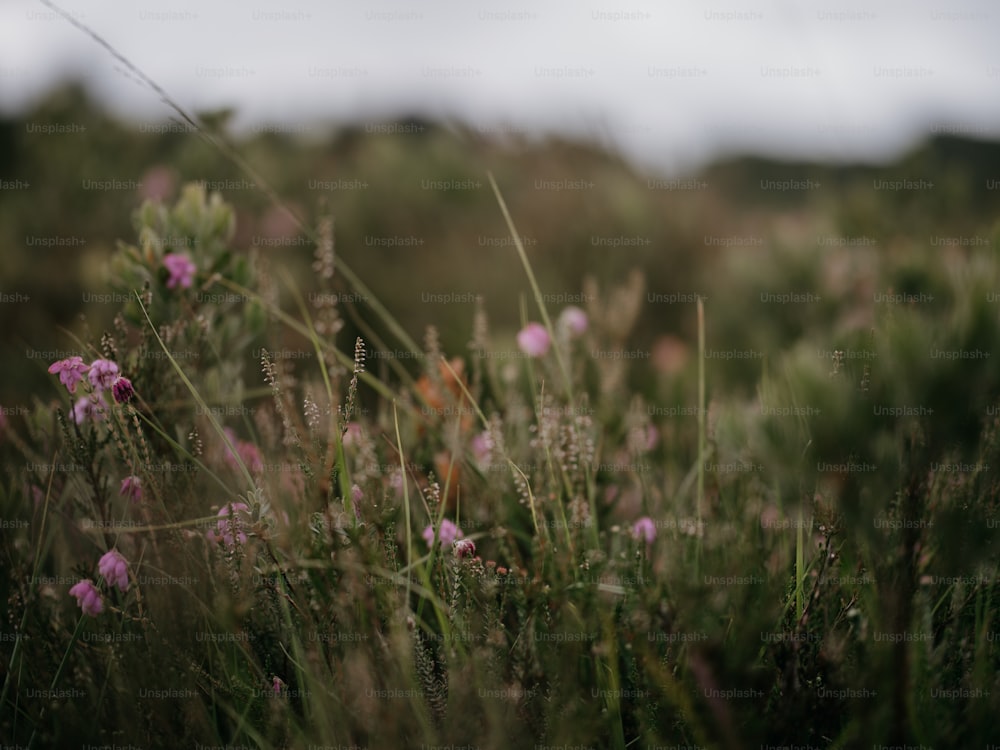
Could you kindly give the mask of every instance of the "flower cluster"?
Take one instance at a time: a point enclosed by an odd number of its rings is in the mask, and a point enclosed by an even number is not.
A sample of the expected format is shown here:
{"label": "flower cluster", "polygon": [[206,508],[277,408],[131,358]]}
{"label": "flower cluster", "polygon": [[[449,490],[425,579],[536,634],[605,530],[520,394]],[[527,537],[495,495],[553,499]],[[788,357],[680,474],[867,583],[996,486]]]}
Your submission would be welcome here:
{"label": "flower cluster", "polygon": [[117,586],[123,592],[127,591],[129,583],[128,578],[128,564],[125,558],[116,550],[112,550],[103,555],[99,562],[99,572],[105,579],[109,586]]}
{"label": "flower cluster", "polygon": [[103,611],[103,603],[100,594],[93,582],[89,579],[83,579],[69,589],[70,595],[76,598],[81,609],[84,614],[95,617]]}
{"label": "flower cluster", "polygon": [[[128,563],[124,556],[116,550],[110,550],[101,557],[98,564],[98,570],[109,588],[116,586],[124,593],[128,590],[129,584]],[[69,594],[76,598],[83,614],[95,617],[103,612],[104,606],[100,592],[92,579],[82,579],[69,589]]]}
{"label": "flower cluster", "polygon": [[171,289],[178,287],[185,288],[191,287],[196,270],[196,266],[186,254],[170,253],[163,257],[163,262],[169,274],[166,286]]}
{"label": "flower cluster", "polygon": [[243,529],[250,512],[249,506],[241,502],[226,504],[219,510],[216,528],[209,530],[206,535],[210,542],[225,544],[228,548],[233,548],[237,542],[242,545],[249,539]]}
{"label": "flower cluster", "polygon": [[[437,537],[443,546],[450,546],[454,543],[456,539],[460,539],[465,536],[461,529],[448,519],[443,519],[437,534]],[[435,530],[433,525],[428,525],[424,530],[422,535],[428,546],[432,548],[435,538]]]}
{"label": "flower cluster", "polygon": [[239,468],[240,462],[255,474],[263,470],[263,459],[259,448],[253,443],[239,439],[231,428],[225,428],[224,432],[228,441],[234,448],[235,452],[227,447],[227,451],[225,457],[228,464],[234,468]]}
{"label": "flower cluster", "polygon": [[122,480],[120,487],[120,495],[129,498],[132,502],[136,502],[142,499],[143,492],[141,478],[131,475]]}
{"label": "flower cluster", "polygon": [[77,385],[85,376],[92,389],[91,395],[79,398],[73,406],[72,419],[79,424],[88,419],[99,421],[103,419],[104,405],[101,394],[105,391],[110,391],[116,403],[126,403],[134,397],[134,387],[129,379],[121,375],[118,365],[113,361],[101,358],[95,360],[89,365],[85,364],[81,356],[73,356],[53,363],[48,369],[49,374],[58,374],[61,382],[70,394],[75,394]]}

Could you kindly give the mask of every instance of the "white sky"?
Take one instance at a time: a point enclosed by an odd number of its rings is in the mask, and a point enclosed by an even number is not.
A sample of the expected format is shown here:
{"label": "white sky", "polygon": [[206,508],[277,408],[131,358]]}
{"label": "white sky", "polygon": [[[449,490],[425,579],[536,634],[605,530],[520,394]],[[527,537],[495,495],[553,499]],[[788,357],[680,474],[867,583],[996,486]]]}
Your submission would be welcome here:
{"label": "white sky", "polygon": [[[62,7],[92,28],[190,110],[236,107],[241,125],[372,121],[410,113],[465,121],[474,127],[505,127],[588,137],[621,149],[627,157],[670,172],[695,165],[718,153],[740,151],[831,159],[887,159],[934,130],[983,137],[1000,137],[1000,6],[985,0],[766,1],[756,2],[543,0],[515,5],[466,0],[427,2],[293,0],[269,3],[235,0],[63,0]],[[103,47],[34,0],[0,0],[0,109],[13,112],[41,96],[50,85],[70,74],[84,78],[117,112],[145,120],[166,119],[170,113],[153,92],[131,80]]]}

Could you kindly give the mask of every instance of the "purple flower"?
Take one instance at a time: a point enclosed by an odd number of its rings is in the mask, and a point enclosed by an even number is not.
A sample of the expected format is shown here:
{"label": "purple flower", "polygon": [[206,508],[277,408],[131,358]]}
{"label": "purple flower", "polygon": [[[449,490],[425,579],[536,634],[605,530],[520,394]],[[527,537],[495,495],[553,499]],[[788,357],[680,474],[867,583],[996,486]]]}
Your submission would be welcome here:
{"label": "purple flower", "polygon": [[83,579],[69,589],[69,594],[75,597],[84,614],[96,617],[103,611],[103,603],[99,593],[93,583],[90,579]]}
{"label": "purple flower", "polygon": [[120,487],[120,495],[129,497],[132,502],[136,502],[142,499],[143,493],[141,479],[137,476],[131,475],[122,480]]}
{"label": "purple flower", "polygon": [[119,377],[119,369],[116,363],[110,360],[104,359],[96,359],[90,366],[88,377],[93,387],[99,392],[106,390],[111,389],[114,383]]}
{"label": "purple flower", "polygon": [[83,361],[81,356],[74,356],[59,361],[53,364],[48,369],[48,373],[53,374],[58,373],[61,383],[65,385],[69,393],[75,393],[76,389],[76,385],[83,377],[89,368]]}
{"label": "purple flower", "polygon": [[[463,532],[452,522],[447,519],[443,519],[438,533],[438,537],[441,543],[446,546],[452,545],[454,541],[464,536]],[[433,545],[435,534],[433,525],[428,525],[425,529],[422,535],[429,548]]]}
{"label": "purple flower", "polygon": [[534,322],[527,324],[517,335],[517,343],[522,352],[531,357],[535,358],[543,356],[547,353],[551,343],[549,335],[545,327],[538,323]]}
{"label": "purple flower", "polygon": [[457,558],[461,559],[475,555],[476,549],[474,542],[472,540],[462,539],[454,542],[454,553]]}
{"label": "purple flower", "polygon": [[656,528],[655,523],[649,516],[644,516],[637,520],[633,526],[632,531],[632,536],[638,540],[644,539],[647,544],[651,544],[655,538],[656,534]]}
{"label": "purple flower", "polygon": [[172,289],[178,286],[182,288],[188,288],[192,285],[193,277],[197,269],[195,265],[186,254],[171,253],[164,256],[163,261],[170,275],[166,285],[168,288]]}
{"label": "purple flower", "polygon": [[117,585],[122,592],[127,591],[129,585],[128,572],[128,564],[125,558],[116,550],[112,550],[104,554],[99,562],[99,572],[105,579],[109,586],[113,586]]}
{"label": "purple flower", "polygon": [[120,376],[112,383],[112,393],[116,402],[121,404],[130,401],[134,396],[134,389],[130,380]]}
{"label": "purple flower", "polygon": [[237,541],[241,544],[245,544],[248,538],[243,529],[243,518],[237,515],[230,518],[230,508],[244,517],[249,513],[250,509],[245,503],[237,502],[222,507],[218,513],[217,529],[211,529],[206,533],[209,540],[217,543],[222,542],[228,547],[233,547]]}
{"label": "purple flower", "polygon": [[586,314],[581,308],[574,306],[570,306],[563,309],[559,317],[557,324],[560,330],[566,331],[571,338],[577,338],[587,330],[589,322]]}
{"label": "purple flower", "polygon": [[282,691],[285,686],[285,684],[276,674],[273,678],[272,683],[273,692],[276,697],[281,695]]}
{"label": "purple flower", "polygon": [[78,424],[82,424],[88,420],[92,420],[96,422],[103,421],[104,417],[104,405],[96,395],[92,394],[91,396],[83,396],[74,403],[73,411],[70,415],[70,419]]}

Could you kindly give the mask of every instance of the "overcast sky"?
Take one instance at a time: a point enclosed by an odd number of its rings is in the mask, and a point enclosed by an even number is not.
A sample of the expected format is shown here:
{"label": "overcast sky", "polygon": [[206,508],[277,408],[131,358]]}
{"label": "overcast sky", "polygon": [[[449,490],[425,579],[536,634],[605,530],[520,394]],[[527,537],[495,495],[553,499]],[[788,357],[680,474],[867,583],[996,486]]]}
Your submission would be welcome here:
{"label": "overcast sky", "polygon": [[[236,107],[241,127],[296,124],[311,131],[321,122],[367,122],[409,113],[464,121],[476,128],[582,135],[623,150],[627,157],[673,173],[721,153],[739,151],[830,159],[887,159],[933,131],[981,137],[1000,137],[1000,7],[987,0],[964,2],[910,0],[757,2],[536,0],[515,5],[462,0],[426,2],[293,0],[270,4],[241,0],[175,0],[168,4],[147,0],[65,0],[61,6],[105,39],[189,109]],[[154,93],[130,79],[107,51],[36,0],[3,0],[0,4],[0,109],[16,112],[69,74],[81,77],[118,112],[146,121],[170,115]]]}

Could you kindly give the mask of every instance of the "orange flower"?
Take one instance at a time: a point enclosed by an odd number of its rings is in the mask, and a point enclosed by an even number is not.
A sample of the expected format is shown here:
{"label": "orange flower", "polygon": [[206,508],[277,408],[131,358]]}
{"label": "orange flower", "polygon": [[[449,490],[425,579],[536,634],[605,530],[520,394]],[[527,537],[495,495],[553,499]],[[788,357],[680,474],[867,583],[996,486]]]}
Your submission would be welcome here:
{"label": "orange flower", "polygon": [[430,417],[430,422],[436,422],[438,418],[442,418],[458,416],[460,420],[460,430],[464,433],[471,429],[475,421],[475,411],[465,396],[462,385],[468,385],[464,375],[464,362],[459,358],[454,358],[446,365],[443,359],[439,364],[440,382],[433,380],[426,374],[422,375],[414,387],[425,403],[421,408],[422,412]]}

